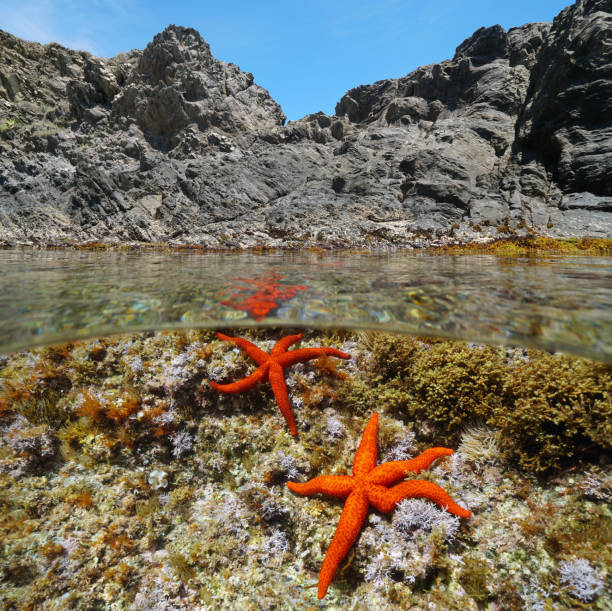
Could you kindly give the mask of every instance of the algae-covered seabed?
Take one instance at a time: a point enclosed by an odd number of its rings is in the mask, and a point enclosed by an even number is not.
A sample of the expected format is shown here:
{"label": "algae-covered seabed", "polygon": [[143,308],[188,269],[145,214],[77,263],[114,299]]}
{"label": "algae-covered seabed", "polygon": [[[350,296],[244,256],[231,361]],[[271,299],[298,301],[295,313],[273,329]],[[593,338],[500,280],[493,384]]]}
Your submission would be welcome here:
{"label": "algae-covered seabed", "polygon": [[[349,362],[328,357],[289,368],[285,374],[299,433],[292,439],[267,383],[243,395],[220,395],[206,381],[232,382],[250,373],[255,365],[243,352],[206,330],[125,335],[51,347],[0,357],[0,571],[0,600],[4,609],[125,609],[144,610],[230,608],[253,609],[327,608],[500,609],[609,609],[612,523],[609,451],[612,437],[612,369],[607,366],[558,354],[370,333],[306,331],[301,346],[333,346],[353,355]],[[319,495],[300,498],[284,485],[324,474],[350,473],[353,457],[368,418],[375,411],[380,415],[379,461],[406,459],[433,445],[445,445],[457,451],[418,477],[435,481],[473,515],[462,521],[423,499],[404,500],[391,515],[372,513],[322,602],[315,597],[318,571],[337,524],[343,502]],[[287,330],[243,330],[231,334],[249,338],[268,351]]]}

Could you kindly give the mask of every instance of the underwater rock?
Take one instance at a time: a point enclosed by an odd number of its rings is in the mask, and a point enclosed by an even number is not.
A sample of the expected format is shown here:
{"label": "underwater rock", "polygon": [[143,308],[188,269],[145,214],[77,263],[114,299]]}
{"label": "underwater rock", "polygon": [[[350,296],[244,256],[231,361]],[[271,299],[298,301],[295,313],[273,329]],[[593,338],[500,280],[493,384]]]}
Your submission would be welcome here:
{"label": "underwater rock", "polygon": [[[249,358],[236,349],[229,364],[223,352],[210,348],[216,337],[212,331],[190,330],[113,336],[15,353],[0,361],[0,588],[1,608],[106,608],[203,610],[213,608],[313,608],[316,602],[316,577],[342,510],[340,502],[291,494],[286,481],[348,472],[368,418],[374,410],[383,414],[378,439],[383,462],[412,459],[432,443],[456,442],[457,452],[417,477],[435,482],[473,511],[469,521],[463,521],[425,499],[409,499],[399,504],[391,517],[372,510],[355,547],[327,590],[326,599],[332,608],[426,608],[574,609],[579,602],[603,609],[611,607],[609,590],[612,474],[600,456],[609,455],[611,370],[597,363],[529,350],[525,353],[461,342],[370,333],[304,331],[304,347],[333,343],[356,357],[339,363],[336,377],[322,361],[287,374],[301,427],[297,440],[279,420],[273,393],[265,390],[230,397],[214,392],[204,380],[248,363]],[[269,350],[282,334],[279,329],[233,330]],[[509,416],[484,425],[480,404],[496,405]],[[526,425],[514,426],[513,413],[531,417],[532,436],[525,434]],[[535,477],[537,454],[550,466],[548,477]],[[549,433],[549,448],[532,443],[536,432]],[[549,449],[563,454],[562,465],[551,466]],[[579,416],[585,425],[577,435],[567,426]],[[464,369],[476,373],[477,386],[465,384]],[[568,419],[558,428],[556,409]],[[58,382],[64,392],[51,392]]]}

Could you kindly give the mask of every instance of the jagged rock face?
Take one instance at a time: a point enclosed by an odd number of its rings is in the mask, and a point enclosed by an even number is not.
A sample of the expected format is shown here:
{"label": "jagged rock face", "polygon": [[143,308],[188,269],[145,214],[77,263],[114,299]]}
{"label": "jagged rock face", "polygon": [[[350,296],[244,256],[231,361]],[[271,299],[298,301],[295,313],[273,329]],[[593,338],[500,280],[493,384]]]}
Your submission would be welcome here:
{"label": "jagged rock face", "polygon": [[459,46],[453,59],[420,68],[406,76],[352,89],[339,101],[333,118],[319,112],[287,124],[279,105],[238,66],[215,60],[206,43],[194,29],[169,26],[144,49],[105,59],[51,45],[29,44],[0,31],[0,241],[6,244],[75,241],[198,243],[209,247],[284,246],[405,246],[478,239],[534,230],[550,235],[612,235],[610,83],[610,1],[580,0],[557,16],[553,24],[535,23],[505,31],[499,26],[481,28]]}
{"label": "jagged rock face", "polygon": [[215,60],[211,54],[209,46],[194,29],[170,26],[150,43],[140,57],[137,68],[132,72],[126,85],[112,102],[113,113],[117,119],[127,118],[132,120],[151,138],[151,142],[170,149],[180,142],[180,132],[192,124],[201,132],[214,128],[230,133],[271,127],[284,124],[285,117],[279,105],[270,98],[266,91],[254,83],[252,74],[243,72],[236,66]]}
{"label": "jagged rock face", "polygon": [[612,175],[610,171],[610,159],[612,155],[612,0],[586,0],[563,11],[555,18],[552,28],[541,49],[538,65],[532,71],[526,103],[518,124],[519,140],[522,147],[533,150],[545,163],[555,180],[564,191],[587,191],[600,196],[612,196]]}

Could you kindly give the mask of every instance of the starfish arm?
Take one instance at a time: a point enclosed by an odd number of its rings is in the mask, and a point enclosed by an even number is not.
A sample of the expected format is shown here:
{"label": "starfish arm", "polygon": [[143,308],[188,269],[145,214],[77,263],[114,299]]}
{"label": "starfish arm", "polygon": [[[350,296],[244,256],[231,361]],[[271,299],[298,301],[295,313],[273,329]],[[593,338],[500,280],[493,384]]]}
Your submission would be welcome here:
{"label": "starfish arm", "polygon": [[323,598],[329,586],[340,563],[352,546],[360,532],[367,515],[369,504],[364,492],[356,491],[347,498],[333,538],[322,564],[319,578],[318,591],[318,599]]}
{"label": "starfish arm", "polygon": [[347,498],[354,488],[354,481],[352,477],[347,475],[331,475],[329,476],[318,476],[304,483],[291,482],[287,482],[287,487],[294,492],[303,495],[311,495],[319,493],[323,493],[338,498]]}
{"label": "starfish arm", "polygon": [[471,512],[461,507],[452,499],[448,493],[435,483],[423,480],[409,480],[398,484],[387,490],[384,501],[386,507],[391,506],[391,509],[402,500],[406,498],[426,498],[434,502],[442,507],[447,511],[462,518],[466,518],[470,516]]}
{"label": "starfish arm", "polygon": [[404,461],[391,461],[377,466],[372,470],[368,479],[372,484],[380,484],[386,486],[390,485],[404,478],[407,472],[418,472],[429,467],[433,461],[442,456],[448,456],[454,454],[452,449],[440,447],[434,447],[426,450],[418,456],[412,459]]}
{"label": "starfish arm", "polygon": [[282,338],[276,343],[271,352],[269,356],[276,357],[286,352],[290,346],[300,341],[302,337],[302,333],[294,335],[290,335]]}
{"label": "starfish arm", "polygon": [[297,430],[295,419],[290,404],[282,367],[277,362],[270,362],[268,370],[268,377],[279,408],[285,419],[289,427],[291,436],[296,436]]}
{"label": "starfish arm", "polygon": [[327,355],[345,359],[351,359],[350,355],[334,348],[322,347],[324,348],[307,348],[295,349],[284,353],[277,357],[277,361],[284,368],[288,367],[297,363],[319,358],[323,355]]}
{"label": "starfish arm", "polygon": [[377,458],[377,442],[378,420],[378,414],[374,413],[367,425],[365,429],[359,446],[356,452],[353,464],[353,474],[356,476],[369,474],[375,466]]}
{"label": "starfish arm", "polygon": [[270,356],[269,354],[260,349],[251,342],[243,338],[235,337],[231,337],[218,332],[217,337],[224,341],[230,341],[236,344],[241,349],[259,365],[263,364]]}
{"label": "starfish arm", "polygon": [[376,509],[382,513],[388,513],[393,510],[397,503],[389,493],[389,489],[381,485],[370,485],[367,489],[367,495],[369,503]]}
{"label": "starfish arm", "polygon": [[248,376],[236,382],[227,384],[219,384],[215,381],[209,380],[210,386],[219,391],[228,394],[234,394],[244,392],[253,388],[261,381],[263,380],[268,372],[268,367],[264,366],[261,366]]}

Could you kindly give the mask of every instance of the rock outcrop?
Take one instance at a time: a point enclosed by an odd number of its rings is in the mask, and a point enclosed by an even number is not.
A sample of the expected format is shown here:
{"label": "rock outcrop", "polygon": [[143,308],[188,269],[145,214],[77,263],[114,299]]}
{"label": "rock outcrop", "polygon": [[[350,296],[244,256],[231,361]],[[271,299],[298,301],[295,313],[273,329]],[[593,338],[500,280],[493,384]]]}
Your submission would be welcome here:
{"label": "rock outcrop", "polygon": [[136,241],[226,247],[272,246],[299,247],[314,245],[375,247],[414,246],[535,232],[553,236],[612,236],[612,84],[611,63],[612,1],[579,0],[550,23],[535,23],[505,31],[499,26],[480,29],[458,47],[453,59],[423,67],[399,79],[390,79],[349,90],[337,104],[334,117],[318,113],[287,123],[280,107],[248,72],[215,59],[196,30],[170,25],[142,51],[132,51],[107,59],[63,48],[26,42],[0,31],[0,243],[12,245],[96,241],[116,243]]}

